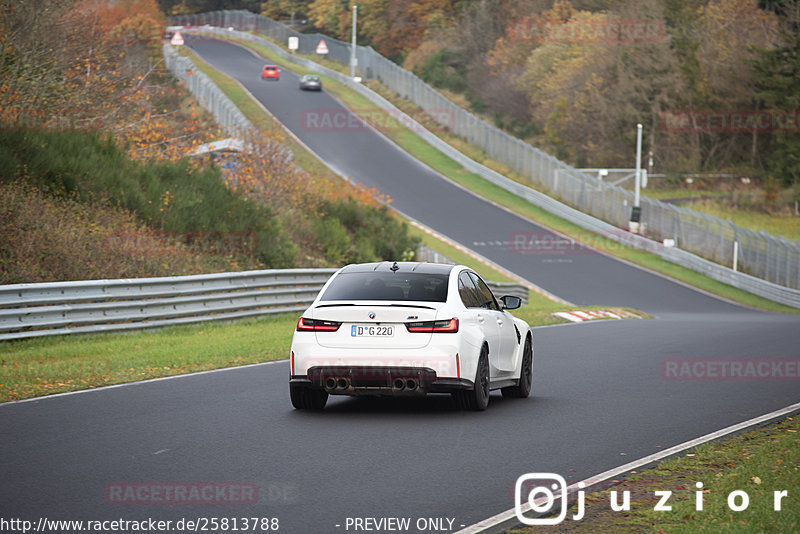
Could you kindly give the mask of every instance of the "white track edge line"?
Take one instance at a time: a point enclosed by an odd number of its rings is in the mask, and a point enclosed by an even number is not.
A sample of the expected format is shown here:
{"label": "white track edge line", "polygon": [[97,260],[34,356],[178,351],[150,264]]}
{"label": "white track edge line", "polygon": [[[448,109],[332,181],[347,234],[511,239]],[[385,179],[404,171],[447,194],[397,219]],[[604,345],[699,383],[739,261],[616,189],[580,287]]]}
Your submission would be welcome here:
{"label": "white track edge line", "polygon": [[[683,451],[759,424],[800,410],[800,402],[786,407],[727,427],[628,463],[604,472],[577,483],[572,484],[567,487],[566,492],[572,493],[578,490],[581,482],[586,488],[647,464],[661,460],[667,457]],[[477,534],[485,530],[515,518],[516,514],[516,508],[512,508],[460,530],[454,534]],[[530,504],[521,507],[523,513],[530,510]]]}

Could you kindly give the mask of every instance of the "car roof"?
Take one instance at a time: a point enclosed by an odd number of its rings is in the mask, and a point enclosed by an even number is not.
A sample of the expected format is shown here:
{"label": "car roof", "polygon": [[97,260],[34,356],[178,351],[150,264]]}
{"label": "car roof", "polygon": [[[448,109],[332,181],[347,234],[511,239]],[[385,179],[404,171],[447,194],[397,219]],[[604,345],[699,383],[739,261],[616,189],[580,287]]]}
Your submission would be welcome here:
{"label": "car roof", "polygon": [[275,65],[265,65],[264,68],[267,69],[272,69],[272,68],[276,69],[279,68]]}
{"label": "car roof", "polygon": [[347,265],[340,270],[340,273],[357,273],[380,272],[391,272],[396,265],[395,272],[402,273],[408,273],[412,272],[426,274],[448,274],[457,266],[448,264],[421,262],[390,262],[380,262],[356,264]]}

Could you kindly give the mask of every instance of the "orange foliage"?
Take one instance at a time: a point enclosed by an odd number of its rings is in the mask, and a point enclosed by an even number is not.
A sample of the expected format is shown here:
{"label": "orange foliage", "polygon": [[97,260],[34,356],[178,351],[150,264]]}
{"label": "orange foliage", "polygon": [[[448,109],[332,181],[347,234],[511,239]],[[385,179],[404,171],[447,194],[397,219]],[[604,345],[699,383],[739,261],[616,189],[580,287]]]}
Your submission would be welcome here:
{"label": "orange foliage", "polygon": [[[4,105],[0,111],[0,123],[9,126],[56,128],[101,128],[116,115],[126,99],[141,82],[142,65],[149,65],[166,21],[154,0],[124,0],[113,4],[104,0],[55,1],[46,9],[35,8],[23,3],[4,11],[0,19],[0,27],[4,46],[0,47],[0,64],[9,66],[0,78],[0,94],[4,99]],[[16,28],[16,32],[7,32],[6,28]]]}
{"label": "orange foliage", "polygon": [[280,133],[263,133],[246,139],[245,150],[231,158],[232,165],[223,168],[223,175],[228,186],[272,207],[278,211],[286,213],[298,212],[308,216],[320,215],[322,202],[352,199],[361,204],[373,206],[390,203],[391,199],[386,195],[382,195],[374,187],[368,188],[360,184],[352,184],[337,178],[331,179],[308,173],[294,163],[291,151],[284,144],[285,138]]}

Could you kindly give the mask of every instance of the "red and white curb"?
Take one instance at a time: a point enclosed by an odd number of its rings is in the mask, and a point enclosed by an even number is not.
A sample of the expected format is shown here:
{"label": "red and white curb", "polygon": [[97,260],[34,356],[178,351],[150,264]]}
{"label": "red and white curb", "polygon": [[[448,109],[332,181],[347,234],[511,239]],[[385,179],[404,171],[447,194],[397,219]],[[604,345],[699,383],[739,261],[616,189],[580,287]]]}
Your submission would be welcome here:
{"label": "red and white curb", "polygon": [[599,319],[613,319],[634,318],[638,318],[637,315],[623,311],[617,311],[613,312],[602,310],[596,311],[580,311],[558,312],[551,314],[572,322],[581,322]]}

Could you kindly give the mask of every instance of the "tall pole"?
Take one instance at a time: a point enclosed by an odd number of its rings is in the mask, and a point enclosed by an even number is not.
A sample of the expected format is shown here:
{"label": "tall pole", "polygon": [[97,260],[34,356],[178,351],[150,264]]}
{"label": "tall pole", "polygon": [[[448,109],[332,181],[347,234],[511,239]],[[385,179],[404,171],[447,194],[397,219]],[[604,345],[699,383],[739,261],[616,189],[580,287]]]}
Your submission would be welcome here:
{"label": "tall pole", "polygon": [[357,15],[357,5],[354,3],[352,7],[353,11],[352,22],[352,36],[351,43],[350,66],[350,77],[355,78],[356,57],[356,37]]}
{"label": "tall pole", "polygon": [[642,136],[642,125],[640,122],[637,126],[637,140],[636,157],[635,180],[635,193],[634,206],[638,208],[640,204],[641,169],[641,158]]}
{"label": "tall pole", "polygon": [[637,126],[637,140],[636,157],[635,180],[635,187],[634,204],[631,211],[631,217],[629,223],[629,229],[632,233],[639,234],[641,231],[641,217],[640,198],[641,176],[641,156],[642,134],[642,124],[638,123]]}

